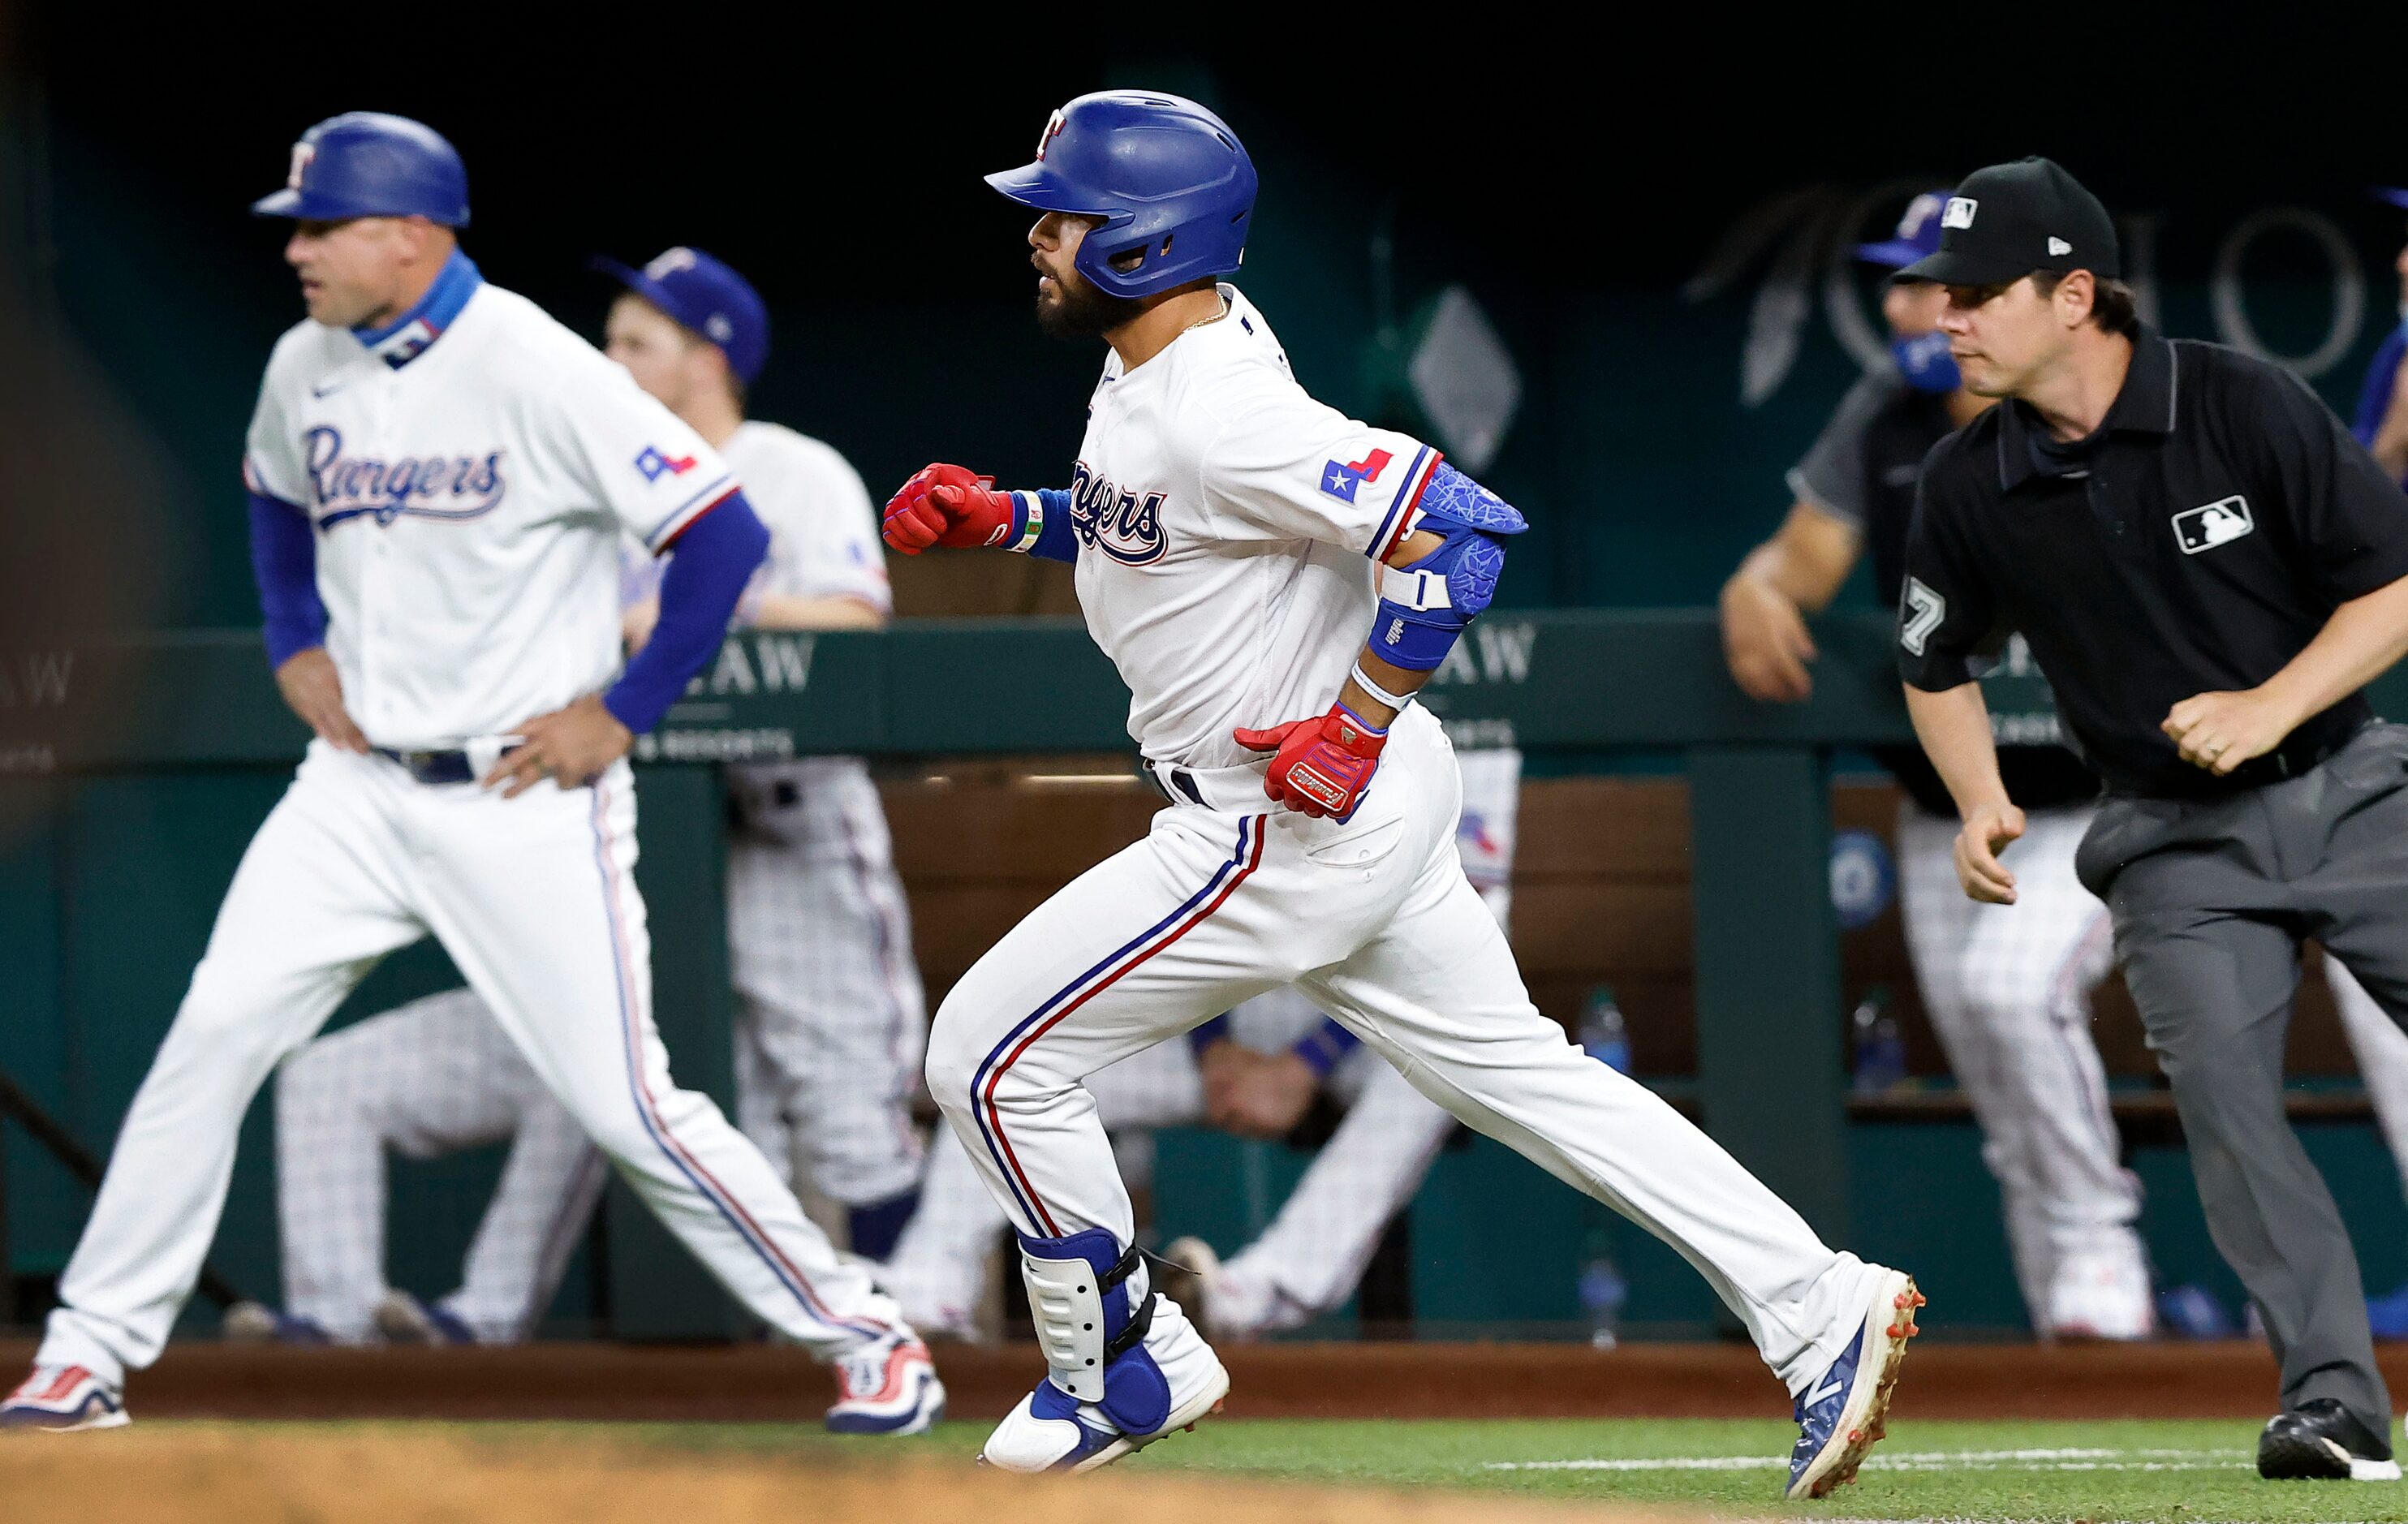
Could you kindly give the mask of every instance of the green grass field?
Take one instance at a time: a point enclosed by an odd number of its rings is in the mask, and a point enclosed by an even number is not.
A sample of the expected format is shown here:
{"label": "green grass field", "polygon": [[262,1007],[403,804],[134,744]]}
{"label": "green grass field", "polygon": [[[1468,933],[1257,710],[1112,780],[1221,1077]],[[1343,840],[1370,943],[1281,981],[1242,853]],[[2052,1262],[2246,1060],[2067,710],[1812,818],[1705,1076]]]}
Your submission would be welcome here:
{"label": "green grass field", "polygon": [[[1823,1503],[1790,1505],[1778,1502],[1792,1430],[1783,1422],[1722,1420],[1271,1421],[1221,1419],[1160,1444],[1122,1465],[1124,1475],[1149,1471],[1243,1474],[1334,1483],[1493,1490],[1531,1496],[1691,1505],[1723,1515],[1879,1519],[2157,1521],[2408,1520],[2408,1484],[2268,1484],[2253,1471],[2256,1423],[2199,1421],[1897,1423],[1857,1482]],[[794,1447],[792,1430],[750,1426],[652,1427],[643,1432],[673,1446]],[[971,1457],[988,1426],[949,1423],[912,1447]]]}

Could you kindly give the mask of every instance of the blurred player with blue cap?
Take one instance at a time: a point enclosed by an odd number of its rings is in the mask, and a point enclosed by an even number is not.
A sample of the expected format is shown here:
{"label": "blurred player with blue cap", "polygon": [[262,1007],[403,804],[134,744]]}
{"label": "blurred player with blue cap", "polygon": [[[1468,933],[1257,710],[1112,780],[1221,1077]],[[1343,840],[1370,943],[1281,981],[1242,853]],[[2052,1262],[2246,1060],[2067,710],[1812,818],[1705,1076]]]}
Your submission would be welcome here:
{"label": "blurred player with blue cap", "polygon": [[[2408,481],[2408,388],[2401,384],[2408,366],[2408,244],[2403,246],[2394,263],[2402,280],[2401,322],[2394,326],[2374,357],[2363,380],[2352,426],[2354,434],[2394,478]],[[2372,193],[2376,200],[2408,211],[2408,188],[2376,188]]]}

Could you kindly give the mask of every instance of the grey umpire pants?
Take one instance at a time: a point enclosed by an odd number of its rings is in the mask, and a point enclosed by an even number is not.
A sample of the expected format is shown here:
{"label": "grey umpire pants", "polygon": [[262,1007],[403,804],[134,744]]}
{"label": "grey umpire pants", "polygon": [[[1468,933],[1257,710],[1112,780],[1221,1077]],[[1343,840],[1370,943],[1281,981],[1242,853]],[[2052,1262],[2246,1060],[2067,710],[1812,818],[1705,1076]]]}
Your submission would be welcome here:
{"label": "grey umpire pants", "polygon": [[2284,1046],[2303,938],[2315,938],[2347,967],[2394,1020],[2408,1026],[2408,727],[2373,724],[2309,773],[2211,803],[2114,797],[2103,805],[2076,856],[2079,876],[2112,909],[2117,957],[2175,1098],[2211,1235],[2259,1308],[2280,1369],[2283,1407],[2319,1398],[2337,1399],[2375,1434],[2388,1433],[2391,1407],[2374,1360],[2358,1266],[2335,1202],[2287,1122],[2283,1099]]}

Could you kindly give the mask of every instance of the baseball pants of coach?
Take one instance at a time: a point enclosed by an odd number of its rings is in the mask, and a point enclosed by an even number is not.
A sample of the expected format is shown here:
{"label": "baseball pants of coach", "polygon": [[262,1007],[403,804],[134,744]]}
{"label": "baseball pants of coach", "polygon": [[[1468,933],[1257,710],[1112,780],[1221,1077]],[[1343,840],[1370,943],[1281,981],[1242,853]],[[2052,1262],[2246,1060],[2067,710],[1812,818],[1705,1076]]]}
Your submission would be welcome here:
{"label": "baseball pants of coach", "polygon": [[486,1345],[524,1340],[548,1306],[606,1183],[604,1161],[566,1109],[553,1098],[474,991],[454,989],[395,1007],[307,1044],[280,1065],[277,1082],[278,1193],[286,1310],[314,1321],[338,1343],[366,1342],[372,1335],[372,1312],[385,1291],[386,1150],[419,1160],[508,1140],[509,1157],[466,1256],[460,1287],[439,1301]]}
{"label": "baseball pants of coach", "polygon": [[2104,804],[2079,853],[2083,878],[2114,912],[2118,961],[2176,1099],[2211,1235],[2259,1309],[2280,1369],[2283,1407],[2317,1398],[2338,1399],[2372,1433],[2388,1433],[2392,1408],[2374,1359],[2358,1265],[2334,1200],[2286,1120],[2283,1089],[2284,1046],[2303,937],[2317,939],[2397,1022],[2408,1019],[2408,727],[2372,725],[2324,763],[2296,777],[2210,803],[2114,798]]}
{"label": "baseball pants of coach", "polygon": [[1464,875],[1454,846],[1461,783],[1439,723],[1416,706],[1395,722],[1378,776],[1351,821],[1266,812],[1259,765],[1188,774],[1207,804],[1168,806],[1154,817],[1148,835],[1057,891],[977,962],[941,1004],[930,1040],[929,1086],[973,1161],[1021,1232],[1053,1238],[1100,1226],[1125,1245],[1133,1235],[1132,1211],[1085,1077],[1272,987],[1294,982],[1433,1101],[1664,1238],[1704,1274],[1793,1392],[1824,1370],[1859,1330],[1876,1270],[1823,1244],[1798,1214],[1645,1087],[1584,1056],[1529,1003],[1504,935]]}
{"label": "baseball pants of coach", "polygon": [[2123,1166],[2092,1025],[2090,993],[2113,969],[2112,925],[2106,907],[2076,878],[2073,855],[2094,814],[2090,805],[2028,811],[2025,835],[2005,849],[2003,861],[2018,879],[2014,905],[1982,904],[1964,894],[1953,864],[1957,820],[1930,814],[1903,802],[1898,824],[1901,910],[1915,975],[1936,1033],[1982,1129],[1984,1161],[1998,1182],[2017,1281],[2036,1332],[2092,1321],[2101,1302],[2114,1328],[2137,1338],[2151,1327],[2151,1295],[2145,1253],[2134,1228],[2142,1204],[2138,1181]]}
{"label": "baseball pants of coach", "polygon": [[589,789],[540,784],[514,800],[469,785],[421,786],[395,763],[313,743],[294,780],[246,850],[185,1000],[124,1121],[91,1218],[64,1277],[38,1360],[84,1367],[112,1381],[154,1360],[193,1286],[223,1207],[242,1114],[276,1062],[309,1037],[380,958],[429,933],[437,938],[535,1071],[666,1225],[755,1316],[825,1355],[887,1333],[897,1313],[860,1267],[842,1262],[758,1150],[703,1095],[676,1089],[652,1018],[648,929],[632,872],[637,852],[633,776],[623,762]]}

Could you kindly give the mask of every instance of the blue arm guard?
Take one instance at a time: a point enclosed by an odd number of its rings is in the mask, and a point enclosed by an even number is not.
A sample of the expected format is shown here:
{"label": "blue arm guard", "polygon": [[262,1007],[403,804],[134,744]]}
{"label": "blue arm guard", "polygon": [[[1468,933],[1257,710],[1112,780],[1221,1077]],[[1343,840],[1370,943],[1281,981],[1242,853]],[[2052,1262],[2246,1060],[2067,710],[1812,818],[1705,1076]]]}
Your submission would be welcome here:
{"label": "blue arm guard", "polygon": [[251,559],[265,620],[265,640],[272,669],[301,651],[323,645],[328,619],[314,582],[314,530],[308,511],[295,505],[253,491],[249,499]]}
{"label": "blue arm guard", "polygon": [[1369,644],[1370,651],[1396,667],[1422,672],[1438,668],[1462,632],[1491,602],[1505,558],[1505,538],[1526,531],[1527,523],[1519,511],[1443,462],[1432,473],[1414,509],[1412,530],[1428,530],[1445,536],[1438,548],[1404,568],[1382,567],[1382,596]]}
{"label": "blue arm guard", "polygon": [[1010,494],[1015,509],[1011,530],[1003,542],[1004,549],[1068,563],[1076,563],[1079,546],[1070,513],[1071,494],[1068,490],[1016,490]]}
{"label": "blue arm guard", "polygon": [[1335,1065],[1360,1044],[1360,1039],[1351,1031],[1334,1019],[1325,1017],[1317,1029],[1292,1045],[1291,1050],[1325,1080]]}
{"label": "blue arm guard", "polygon": [[652,731],[692,679],[721,648],[740,595],[768,549],[770,537],[740,491],[731,492],[680,531],[661,582],[659,617],[652,635],[602,701],[610,713],[637,735]]}

